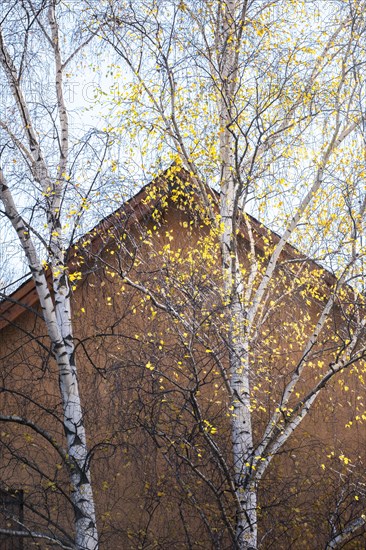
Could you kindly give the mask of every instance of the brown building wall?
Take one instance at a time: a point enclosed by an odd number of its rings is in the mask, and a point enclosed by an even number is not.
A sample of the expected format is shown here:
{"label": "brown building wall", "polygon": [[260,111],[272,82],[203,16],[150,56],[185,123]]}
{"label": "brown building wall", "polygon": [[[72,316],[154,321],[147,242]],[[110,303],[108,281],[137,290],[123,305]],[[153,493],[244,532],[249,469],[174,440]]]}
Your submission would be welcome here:
{"label": "brown building wall", "polygon": [[[102,549],[123,548],[231,548],[229,527],[234,521],[233,502],[223,470],[210,450],[205,435],[208,431],[224,454],[226,464],[231,468],[229,416],[229,400],[221,370],[226,369],[228,349],[220,335],[225,334],[220,279],[218,247],[204,223],[174,206],[159,221],[151,217],[131,231],[127,239],[113,226],[98,252],[80,255],[82,279],[74,284],[73,307],[77,364],[88,437]],[[363,381],[354,373],[346,373],[322,392],[317,404],[265,476],[260,496],[263,548],[322,548],[328,536],[331,510],[342,512],[342,504],[336,502],[344,487],[344,514],[352,514],[359,502],[353,479],[365,460],[365,432],[362,424],[355,420],[364,406]],[[28,310],[0,332],[1,400],[3,414],[22,416],[43,427],[61,447],[63,443],[58,376],[43,322]],[[254,426],[257,439],[299,357],[305,338],[318,317],[322,302],[295,286],[291,291],[293,272],[279,269],[272,290],[274,301],[279,300],[260,328],[252,356],[253,370]],[[39,530],[55,529],[62,538],[72,534],[72,510],[68,499],[68,474],[52,445],[28,427],[8,422],[2,424],[1,449],[1,487],[24,489],[25,517]],[[342,331],[340,313],[336,311],[298,390],[304,392],[334,358]],[[148,294],[123,282],[122,274],[149,290],[161,305],[160,310]],[[187,330],[187,319],[194,319],[198,330],[192,333]],[[322,279],[318,291],[325,297],[330,290]],[[349,548],[362,548],[365,541],[359,538]],[[243,240],[243,265],[246,266],[246,245]],[[343,455],[350,460],[352,468],[338,457]],[[307,266],[309,281],[314,266]],[[213,489],[204,481],[205,476],[212,481]]]}

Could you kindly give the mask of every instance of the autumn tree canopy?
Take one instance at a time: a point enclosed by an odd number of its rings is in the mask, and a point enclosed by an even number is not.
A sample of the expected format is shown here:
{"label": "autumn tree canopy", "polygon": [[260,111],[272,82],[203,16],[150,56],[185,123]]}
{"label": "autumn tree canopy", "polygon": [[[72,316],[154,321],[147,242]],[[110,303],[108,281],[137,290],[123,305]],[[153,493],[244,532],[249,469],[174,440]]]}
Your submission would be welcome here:
{"label": "autumn tree canopy", "polygon": [[[365,0],[309,1],[218,0],[210,1],[147,0],[130,2],[83,2],[69,6],[33,1],[6,6],[2,22],[1,54],[6,110],[0,122],[4,142],[0,192],[2,217],[12,224],[38,293],[44,330],[26,328],[27,337],[48,349],[46,364],[58,366],[62,401],[65,442],[57,431],[57,450],[72,488],[55,484],[55,492],[71,502],[75,533],[68,533],[70,548],[97,549],[99,523],[101,546],[118,533],[139,547],[204,547],[245,549],[298,547],[335,548],[364,542],[364,389],[365,319],[364,315],[365,115]],[[85,108],[80,131],[74,115],[75,105],[66,97],[73,77],[86,83],[92,72],[99,75],[92,109],[81,94],[79,101]],[[145,481],[134,472],[141,519],[129,517],[129,489],[117,477],[122,462],[140,464]],[[76,237],[126,200],[126,189],[152,180],[145,190],[79,241]],[[24,360],[6,350],[18,365],[10,370],[2,389],[14,396]],[[32,421],[8,412],[1,421],[26,427],[55,445]],[[54,96],[33,92],[50,63]],[[166,535],[159,515],[164,506],[174,525]],[[91,472],[94,464],[100,509],[95,512]],[[101,491],[118,501],[121,512],[111,513]],[[77,391],[76,360],[83,364],[82,392]],[[6,450],[29,467],[16,445]],[[91,452],[86,443],[84,413],[90,430]],[[99,424],[92,407],[99,402]],[[108,468],[103,471],[103,451]]]}

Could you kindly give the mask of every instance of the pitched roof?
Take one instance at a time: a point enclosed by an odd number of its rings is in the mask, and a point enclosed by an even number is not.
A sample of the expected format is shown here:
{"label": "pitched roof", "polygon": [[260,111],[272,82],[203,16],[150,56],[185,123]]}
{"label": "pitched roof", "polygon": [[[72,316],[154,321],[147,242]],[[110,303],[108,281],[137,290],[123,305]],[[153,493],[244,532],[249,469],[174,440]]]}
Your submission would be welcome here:
{"label": "pitched roof", "polygon": [[[79,243],[88,241],[88,250],[95,252],[103,243],[103,237],[107,234],[108,230],[119,225],[123,222],[123,226],[125,230],[133,225],[149,219],[151,213],[157,206],[162,197],[168,195],[172,189],[172,186],[166,187],[168,170],[143,187],[138,193],[109,215],[100,221],[78,241],[69,247],[68,254],[68,264],[72,271],[75,266],[74,260]],[[9,296],[0,301],[0,330],[11,324],[27,310],[37,312],[34,308],[38,302],[38,295],[33,278],[31,277],[24,282]],[[258,250],[264,250],[266,246],[264,240],[270,237],[274,245],[280,241],[279,235],[266,227],[253,217],[249,215],[253,233],[256,237],[256,246]],[[327,285],[334,284],[336,279],[332,274],[313,260],[306,257],[290,244],[286,244],[284,251],[285,255],[293,260],[306,261],[315,269],[322,269],[324,273],[324,280]],[[178,177],[180,181],[187,182],[192,181],[187,170],[180,169],[173,172],[174,178]],[[152,199],[146,200],[153,187],[163,189],[163,193]],[[216,200],[218,193],[210,188],[209,192]],[[46,277],[51,284],[51,271],[47,270]],[[242,235],[245,239],[247,233],[243,224]]]}
{"label": "pitched roof", "polygon": [[[97,248],[102,238],[102,234],[107,232],[109,228],[121,222],[121,216],[124,216],[126,228],[133,223],[141,222],[155,204],[145,202],[150,187],[158,181],[156,179],[145,186],[134,196],[111,214],[101,220],[93,229],[83,236],[81,240],[85,240],[89,236],[90,246]],[[31,310],[38,302],[38,296],[34,281],[31,276],[24,282],[9,296],[3,299],[0,303],[0,331],[9,324],[13,323],[24,311]],[[68,263],[72,265],[72,260],[75,255],[76,251],[75,247],[78,245],[79,241],[68,249]],[[48,280],[51,281],[51,271],[47,271],[46,275]]]}

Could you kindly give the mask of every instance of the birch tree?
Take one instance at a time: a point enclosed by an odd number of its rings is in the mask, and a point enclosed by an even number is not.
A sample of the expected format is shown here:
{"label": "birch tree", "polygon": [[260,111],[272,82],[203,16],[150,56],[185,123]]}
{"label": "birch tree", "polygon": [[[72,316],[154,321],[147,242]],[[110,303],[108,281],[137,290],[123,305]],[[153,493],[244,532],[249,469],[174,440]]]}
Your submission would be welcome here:
{"label": "birch tree", "polygon": [[[47,3],[27,2],[14,6],[5,2],[2,9],[0,44],[0,59],[7,110],[2,113],[0,124],[4,147],[2,151],[6,162],[0,173],[0,195],[3,213],[10,222],[18,238],[38,292],[41,311],[51,343],[52,355],[57,366],[63,409],[63,424],[66,438],[64,450],[58,450],[69,473],[70,495],[74,512],[75,538],[73,548],[95,550],[98,546],[96,518],[84,421],[76,369],[69,282],[67,272],[67,257],[68,241],[65,232],[64,218],[65,190],[70,187],[70,152],[69,119],[65,96],[65,75],[74,57],[91,38],[82,38],[66,57],[62,50],[62,35],[59,26],[60,11],[56,9],[56,1]],[[45,79],[51,77],[51,97],[56,97],[54,102],[46,100],[40,109],[37,103],[39,95],[47,94],[47,85],[43,87],[39,79]],[[21,167],[17,175],[10,169],[8,150],[14,150],[13,157]],[[48,76],[42,65],[34,66],[32,55],[39,58],[39,63],[53,61]],[[14,415],[0,420],[31,426],[26,420]],[[25,192],[33,202],[30,215],[24,214],[22,204],[27,200]],[[39,536],[28,531],[26,526],[20,526],[15,536]],[[28,188],[23,189],[22,178],[28,179]],[[52,123],[53,139],[49,132],[48,118]],[[51,435],[44,435],[54,447]],[[39,71],[38,79],[34,77],[34,71]],[[40,91],[31,88],[39,85]],[[37,216],[44,218],[40,224]],[[47,262],[50,269],[46,273]]]}
{"label": "birch tree", "polygon": [[[357,294],[357,282],[362,280],[362,224],[365,205],[358,163],[363,162],[364,146],[362,135],[364,116],[361,76],[363,70],[364,30],[363,1],[318,4],[314,2],[288,3],[227,0],[207,3],[175,2],[144,2],[121,6],[112,2],[109,11],[94,9],[93,16],[102,26],[102,36],[116,51],[118,91],[109,126],[125,136],[131,131],[131,151],[137,134],[144,156],[156,148],[155,167],[164,160],[174,162],[188,171],[204,206],[202,214],[219,232],[222,267],[222,299],[226,309],[226,325],[222,335],[227,344],[232,441],[233,481],[236,504],[235,548],[258,548],[258,489],[268,469],[317,402],[323,389],[364,355],[363,297]],[[261,368],[252,359],[259,344],[258,337],[271,311],[282,300],[273,298],[278,270],[283,265],[289,243],[296,244],[334,268],[337,279],[321,307],[312,330],[301,338],[301,352],[295,364],[288,366],[288,375],[281,392],[275,398],[261,436],[254,435],[253,422],[257,413],[254,395]],[[310,386],[304,385],[305,373],[340,300],[349,292],[356,292],[352,302],[356,313],[347,343],[317,375]],[[255,228],[248,209],[281,234],[276,242],[264,236],[265,250],[259,254]],[[328,543],[330,548],[364,525],[365,517],[361,515]],[[239,255],[239,236],[243,224],[249,244],[249,269]],[[120,75],[120,68],[129,67],[132,83],[126,88]],[[138,285],[121,271],[122,279],[149,295],[149,289]],[[294,279],[300,292],[308,274]],[[217,185],[219,198],[209,192],[207,185]],[[161,309],[172,309],[154,296]],[[356,290],[345,289],[350,280],[356,285]],[[126,109],[132,106],[129,121],[125,119]],[[340,215],[342,220],[337,230],[334,220]],[[355,156],[346,160],[354,146]],[[323,203],[329,200],[336,209]]]}
{"label": "birch tree", "polygon": [[[115,521],[115,532],[124,534],[124,543],[142,547],[200,544],[244,549],[302,543],[336,548],[364,532],[362,454],[361,446],[347,450],[339,441],[312,450],[300,466],[296,463],[312,414],[340,420],[353,435],[364,420],[363,401],[349,381],[364,387],[365,343],[363,277],[364,162],[365,158],[363,77],[364,49],[364,1],[330,2],[285,2],[241,1],[185,2],[159,0],[127,3],[80,3],[92,34],[74,33],[70,42],[72,22],[55,2],[5,5],[0,46],[7,110],[0,124],[5,141],[0,186],[3,211],[17,234],[34,280],[60,380],[66,448],[37,423],[18,414],[1,415],[1,423],[22,426],[42,437],[58,456],[71,481],[59,488],[72,505],[76,533],[39,533],[22,525],[13,535],[52,541],[67,548],[98,548],[90,469],[93,451],[88,451],[77,380],[70,286],[80,293],[77,315],[78,343],[97,374],[106,377],[104,400],[113,395],[111,406],[100,405],[110,421],[102,442],[114,449],[105,474],[123,506],[126,500],[117,464],[137,464],[133,481],[141,518],[120,509],[116,520],[108,512],[102,521]],[[131,164],[140,164],[140,173],[160,176],[144,191],[135,211],[130,203],[78,243],[81,272],[68,259],[69,234],[76,234],[89,192],[80,193],[76,166],[84,146],[71,138],[64,82],[77,55],[94,34],[103,39],[108,72],[115,77],[110,98],[100,89],[99,101],[110,110],[104,128],[106,149],[119,140]],[[316,500],[316,512],[303,521],[308,470],[315,461],[319,470],[308,475],[315,488],[323,475],[331,489]],[[52,77],[56,100],[32,101],[27,78],[45,75],[44,64]],[[354,416],[344,419],[337,409],[332,391],[344,407],[351,392]],[[167,520],[173,525],[169,540],[157,531]],[[81,320],[87,305],[94,325],[86,329]],[[92,198],[111,200],[105,184]],[[272,509],[281,511],[284,521],[267,521]],[[317,538],[317,517],[322,516],[321,537]],[[14,456],[28,463],[14,445]],[[140,209],[147,215],[134,224]],[[299,503],[294,511],[285,499]],[[101,315],[101,305],[114,315]],[[121,169],[114,159],[112,172]],[[163,507],[169,491],[173,498]]]}

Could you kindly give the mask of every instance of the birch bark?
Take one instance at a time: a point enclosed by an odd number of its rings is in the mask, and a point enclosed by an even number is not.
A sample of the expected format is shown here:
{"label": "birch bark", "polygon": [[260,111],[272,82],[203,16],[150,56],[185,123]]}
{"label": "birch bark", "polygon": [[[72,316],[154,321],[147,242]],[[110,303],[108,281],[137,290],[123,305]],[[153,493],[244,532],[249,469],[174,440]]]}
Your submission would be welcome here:
{"label": "birch bark", "polygon": [[56,177],[52,178],[21,85],[21,77],[0,33],[0,61],[25,131],[28,147],[15,138],[14,143],[29,160],[34,181],[40,184],[45,201],[46,218],[49,237],[50,266],[52,270],[53,297],[51,294],[43,267],[32,238],[32,230],[21,216],[16,206],[13,196],[2,171],[0,171],[0,197],[6,214],[18,236],[35,283],[59,375],[59,383],[62,400],[64,417],[63,421],[66,438],[71,486],[71,499],[74,511],[75,537],[76,548],[82,550],[97,550],[98,546],[95,507],[91,482],[90,467],[90,458],[88,453],[83,415],[78,385],[71,315],[70,290],[67,275],[66,250],[67,244],[63,235],[61,220],[62,198],[65,187],[68,158],[68,117],[63,91],[63,73],[66,65],[62,63],[59,39],[59,33],[55,10],[56,3],[52,0],[48,9],[48,23],[51,32],[50,36],[42,29],[52,48],[55,65],[55,83],[57,98],[58,119],[60,130],[60,155]]}
{"label": "birch bark", "polygon": [[238,203],[243,190],[235,169],[234,117],[238,70],[237,42],[243,27],[246,9],[246,2],[242,3],[242,12],[238,14],[240,2],[230,0],[222,5],[221,27],[217,37],[218,59],[221,66],[220,81],[220,91],[218,99],[220,127],[220,135],[219,142],[221,165],[220,217],[222,222],[221,245],[224,287],[224,299],[228,309],[229,357],[230,380],[232,397],[231,409],[232,441],[235,487],[237,504],[236,531],[237,547],[241,549],[253,549],[257,547],[257,501],[256,488],[251,478],[251,465],[253,453],[253,438],[250,407],[250,384],[249,377],[248,344],[246,337],[246,313],[243,306],[243,284],[237,247],[237,219],[239,214]]}

